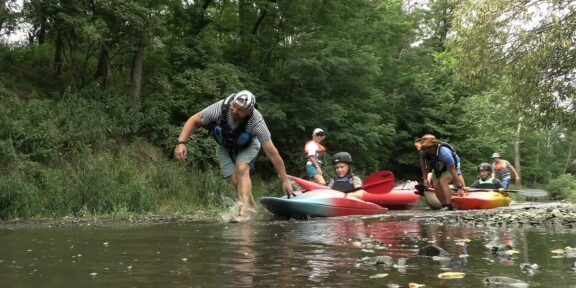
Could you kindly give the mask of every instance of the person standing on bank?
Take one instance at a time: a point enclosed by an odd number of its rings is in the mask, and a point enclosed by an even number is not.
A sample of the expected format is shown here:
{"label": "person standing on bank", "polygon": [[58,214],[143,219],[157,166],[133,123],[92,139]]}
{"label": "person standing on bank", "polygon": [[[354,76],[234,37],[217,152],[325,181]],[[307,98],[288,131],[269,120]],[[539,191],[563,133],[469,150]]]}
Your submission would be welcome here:
{"label": "person standing on bank", "polygon": [[284,162],[272,141],[271,135],[261,114],[255,107],[256,101],[255,96],[249,91],[243,90],[229,96],[224,99],[212,104],[189,118],[181,130],[174,153],[175,159],[181,161],[187,159],[187,141],[193,132],[202,126],[211,131],[217,143],[217,152],[221,171],[225,179],[231,177],[232,184],[236,187],[239,199],[245,207],[241,207],[239,216],[243,217],[243,211],[254,207],[255,203],[252,193],[252,185],[250,175],[250,169],[253,165],[261,147],[273,164],[282,182],[283,190],[289,196],[294,192],[286,173]]}
{"label": "person standing on bank", "polygon": [[520,177],[516,169],[511,165],[509,161],[502,159],[499,153],[493,153],[492,156],[493,162],[492,166],[493,170],[492,172],[492,176],[501,181],[502,185],[507,190],[511,180],[511,172],[514,173],[516,183],[519,183]]}
{"label": "person standing on bank", "polygon": [[459,194],[463,193],[464,184],[460,166],[460,159],[453,147],[436,139],[435,135],[427,134],[415,141],[415,145],[420,153],[420,161],[423,180],[425,186],[429,186],[428,177],[428,173],[432,172],[432,183],[437,197],[442,206],[441,210],[453,210],[451,199],[452,191],[450,187],[450,183],[454,184],[457,189]]}
{"label": "person standing on bank", "polygon": [[315,128],[312,134],[313,139],[309,141],[305,144],[304,149],[305,155],[307,159],[306,166],[306,172],[309,178],[313,181],[319,184],[325,185],[325,180],[323,177],[323,172],[322,167],[324,163],[324,155],[326,150],[324,146],[320,144],[322,140],[324,140],[325,135],[324,131],[320,128]]}

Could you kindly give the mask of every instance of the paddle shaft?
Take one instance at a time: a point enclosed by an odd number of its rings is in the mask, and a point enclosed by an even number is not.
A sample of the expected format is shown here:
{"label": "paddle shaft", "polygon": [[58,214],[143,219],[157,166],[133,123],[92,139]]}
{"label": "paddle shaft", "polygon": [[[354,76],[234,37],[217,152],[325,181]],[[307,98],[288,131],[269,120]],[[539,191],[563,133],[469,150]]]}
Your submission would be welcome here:
{"label": "paddle shaft", "polygon": [[[543,190],[539,189],[520,189],[518,190],[505,190],[502,192],[511,193],[516,193],[531,197],[542,197],[547,196],[547,192]],[[484,192],[491,191],[498,192],[498,189],[488,189],[474,188],[470,188],[470,189],[466,191],[471,192]]]}

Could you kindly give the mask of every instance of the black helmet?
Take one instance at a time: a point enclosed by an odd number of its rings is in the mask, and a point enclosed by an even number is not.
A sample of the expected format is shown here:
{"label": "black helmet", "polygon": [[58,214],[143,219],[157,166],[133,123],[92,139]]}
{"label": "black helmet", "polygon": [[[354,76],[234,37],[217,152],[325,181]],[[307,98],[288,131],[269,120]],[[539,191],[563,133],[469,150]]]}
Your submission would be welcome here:
{"label": "black helmet", "polygon": [[483,171],[481,170],[492,172],[492,165],[488,163],[481,163],[478,167],[478,172]]}
{"label": "black helmet", "polygon": [[343,163],[352,164],[352,159],[351,155],[347,152],[339,152],[333,155],[333,165],[334,165],[338,163]]}

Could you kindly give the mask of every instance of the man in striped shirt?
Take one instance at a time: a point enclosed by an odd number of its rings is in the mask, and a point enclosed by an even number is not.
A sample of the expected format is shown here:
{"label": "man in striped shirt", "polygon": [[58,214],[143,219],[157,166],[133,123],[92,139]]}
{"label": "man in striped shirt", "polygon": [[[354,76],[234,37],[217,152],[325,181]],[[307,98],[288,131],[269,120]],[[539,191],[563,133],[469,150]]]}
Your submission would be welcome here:
{"label": "man in striped shirt", "polygon": [[239,198],[243,204],[239,216],[244,217],[243,212],[255,206],[255,202],[252,193],[252,185],[250,175],[250,169],[254,163],[261,147],[273,164],[282,182],[283,190],[288,196],[292,195],[293,189],[288,179],[284,163],[278,151],[272,141],[270,132],[267,127],[262,115],[255,107],[256,101],[254,95],[249,91],[243,90],[225,98],[207,107],[189,118],[182,129],[174,153],[176,159],[180,161],[186,159],[187,150],[186,143],[192,133],[201,126],[211,130],[217,143],[217,151],[221,170],[224,178],[231,178],[232,184],[236,187]]}

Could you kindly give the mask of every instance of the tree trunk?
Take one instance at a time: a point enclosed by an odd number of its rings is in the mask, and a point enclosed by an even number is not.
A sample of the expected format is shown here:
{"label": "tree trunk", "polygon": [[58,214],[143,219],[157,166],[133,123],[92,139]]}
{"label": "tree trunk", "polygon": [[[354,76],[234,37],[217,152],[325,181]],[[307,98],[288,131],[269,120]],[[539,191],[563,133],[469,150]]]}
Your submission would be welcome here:
{"label": "tree trunk", "polygon": [[246,31],[248,26],[248,5],[246,0],[238,0],[239,16],[239,46],[239,63],[246,64],[250,54],[249,47],[248,38],[247,40],[248,35]]}
{"label": "tree trunk", "polygon": [[57,76],[61,75],[62,71],[63,63],[63,45],[64,45],[63,41],[62,32],[59,30],[56,37],[55,44],[54,65],[54,69],[56,76]]}
{"label": "tree trunk", "polygon": [[573,141],[574,137],[574,136],[572,133],[568,139],[568,142],[569,148],[567,157],[564,169],[563,170],[563,174],[566,174],[572,162],[573,149],[574,145]]}
{"label": "tree trunk", "polygon": [[[515,168],[522,179],[521,175],[520,152],[520,145],[521,133],[523,118],[522,116],[519,116],[516,134],[516,139],[514,143],[514,152],[515,156],[514,163]],[[519,185],[521,185],[521,180],[520,182],[517,178],[515,182]]]}
{"label": "tree trunk", "polygon": [[102,89],[105,89],[107,84],[107,77],[109,69],[110,59],[110,50],[107,42],[102,43],[98,62],[97,69],[94,75],[94,80],[100,85]]}
{"label": "tree trunk", "polygon": [[0,30],[2,30],[4,22],[5,22],[8,17],[8,10],[6,7],[6,0],[0,0]]}
{"label": "tree trunk", "polygon": [[142,82],[142,78],[143,68],[145,43],[144,39],[140,39],[137,45],[136,50],[133,57],[131,73],[131,78],[130,95],[132,102],[133,108],[139,107],[140,103]]}

